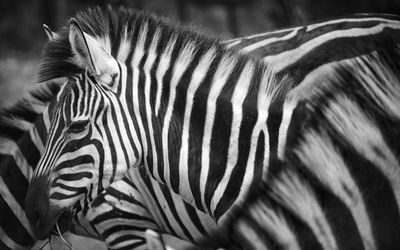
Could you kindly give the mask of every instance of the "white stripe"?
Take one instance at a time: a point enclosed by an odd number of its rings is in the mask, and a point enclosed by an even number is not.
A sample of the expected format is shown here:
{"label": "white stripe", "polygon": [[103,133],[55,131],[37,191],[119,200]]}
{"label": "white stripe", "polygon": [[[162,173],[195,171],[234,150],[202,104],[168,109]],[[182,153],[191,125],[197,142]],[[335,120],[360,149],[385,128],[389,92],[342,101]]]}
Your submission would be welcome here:
{"label": "white stripe", "polygon": [[262,167],[263,172],[268,170],[268,163],[270,156],[270,144],[268,131],[267,127],[268,111],[270,105],[277,93],[277,88],[274,89],[275,83],[272,72],[267,70],[263,72],[261,80],[260,88],[258,92],[257,104],[257,108],[258,116],[251,135],[251,139],[249,147],[250,149],[246,165],[246,171],[244,175],[242,184],[237,200],[240,202],[246,197],[250,187],[253,182],[254,176],[254,164],[256,151],[257,147],[258,139],[262,131],[264,134],[264,148],[265,152],[263,164],[262,166],[256,166],[258,167]]}
{"label": "white stripe", "polygon": [[[80,111],[82,104],[82,100],[85,100],[85,91],[87,94],[87,89],[83,90],[82,87],[83,87],[82,84],[80,83],[75,84],[75,85],[78,89],[78,93],[77,97],[73,91],[71,95],[72,97],[73,95],[74,101],[71,101],[71,113],[70,113],[73,118],[75,118],[78,116],[80,116]],[[77,106],[76,114],[75,112],[72,112],[74,106]],[[88,82],[85,82],[84,85],[85,85],[84,87],[87,88],[88,86]],[[83,105],[85,105],[84,102]],[[83,108],[85,108],[84,106]]]}
{"label": "white stripe", "polygon": [[230,137],[229,141],[229,145],[226,169],[224,174],[216,189],[213,197],[211,201],[211,211],[215,210],[217,205],[221,199],[229,182],[232,172],[237,162],[238,157],[239,143],[239,139],[240,127],[242,120],[242,106],[249,89],[251,83],[252,77],[254,71],[254,67],[252,63],[247,63],[243,69],[240,76],[238,80],[231,100],[232,106],[232,120]]}
{"label": "white stripe", "polygon": [[139,109],[138,85],[139,77],[139,65],[142,58],[144,54],[144,47],[146,38],[146,34],[141,34],[140,32],[139,36],[138,41],[131,64],[132,73],[132,105],[134,110],[134,114],[132,114],[135,118],[139,127],[140,136],[144,159],[142,159],[143,163],[147,166],[147,147],[148,149],[146,135],[143,125],[142,117],[141,117]]}
{"label": "white stripe", "polygon": [[395,21],[383,18],[371,17],[367,17],[363,18],[347,18],[331,20],[326,22],[319,23],[313,24],[306,26],[306,32],[309,32],[320,27],[326,26],[334,24],[342,23],[361,22],[359,23],[365,22],[372,21],[388,23],[395,23],[399,24],[398,21]]}
{"label": "white stripe", "polygon": [[286,144],[287,136],[288,129],[292,118],[293,110],[295,109],[296,105],[295,103],[290,100],[285,100],[283,107],[283,111],[282,120],[279,129],[278,143],[277,152],[278,157],[280,160],[284,160],[284,156]]}
{"label": "white stripe", "polygon": [[161,101],[161,97],[163,89],[164,84],[163,83],[163,78],[170,65],[171,57],[177,38],[173,37],[168,43],[168,44],[160,58],[158,68],[156,72],[157,88],[156,100],[155,105],[155,112],[158,116],[160,107]]}
{"label": "white stripe", "polygon": [[174,206],[177,212],[182,223],[192,237],[192,238],[196,240],[197,239],[203,238],[203,236],[194,224],[191,219],[187,212],[187,210],[181,197],[172,192],[171,191],[171,195],[174,202]]}
{"label": "white stripe", "polygon": [[271,37],[264,40],[259,41],[251,44],[251,45],[246,46],[241,49],[243,52],[248,53],[262,47],[266,47],[268,45],[272,43],[281,41],[288,40],[296,36],[297,36],[298,32],[299,31],[301,27],[293,29],[294,30],[289,33],[281,37]]}
{"label": "white stripe", "polygon": [[1,138],[0,143],[0,153],[5,155],[9,155],[12,156],[16,164],[26,179],[29,180],[32,176],[33,172],[33,168],[29,165],[24,156],[20,150],[18,145],[12,140],[5,138]]}
{"label": "white stripe", "polygon": [[[127,142],[124,141],[124,146],[128,153],[128,158],[129,162],[127,163],[128,167],[132,167],[138,160],[135,155],[134,148],[137,150],[139,155],[141,155],[141,149],[139,139],[137,134],[133,123],[133,119],[128,108],[126,97],[127,75],[127,70],[125,64],[120,64],[121,70],[121,96],[120,94],[122,112],[127,116],[127,131],[121,131],[122,137],[124,138],[126,137]],[[131,134],[133,142],[133,146],[129,141],[127,133]]]}
{"label": "white stripe", "polygon": [[0,194],[19,221],[26,230],[30,235],[33,239],[34,237],[31,228],[25,213],[24,210],[15,199],[13,195],[9,190],[6,184],[1,176],[0,177]]}
{"label": "white stripe", "polygon": [[202,204],[203,208],[207,211],[205,201],[206,192],[205,194],[206,183],[208,176],[210,160],[210,146],[212,134],[212,128],[214,123],[216,107],[216,101],[220,94],[223,87],[224,86],[236,63],[236,58],[226,55],[224,55],[213,78],[211,85],[207,102],[207,107],[205,121],[202,144],[201,168],[200,179],[200,189]]}
{"label": "white stripe", "polygon": [[[289,226],[289,225],[280,209],[273,208],[268,204],[265,201],[261,200],[251,206],[247,212],[256,222],[268,234],[272,241],[276,242],[278,246],[283,246],[287,249],[294,250],[301,250],[295,234],[292,230],[294,230],[293,226]],[[244,233],[249,236],[252,232],[257,233],[255,228],[251,228],[248,233]]]}
{"label": "white stripe", "polygon": [[43,120],[46,131],[49,131],[51,125],[49,112],[49,106],[47,106],[42,114]]}
{"label": "white stripe", "polygon": [[154,139],[154,134],[152,118],[152,109],[150,103],[150,86],[152,85],[150,72],[155,61],[157,56],[157,46],[159,41],[160,35],[158,29],[154,34],[152,42],[148,51],[148,56],[146,61],[144,65],[145,81],[145,100],[146,112],[147,124],[149,133],[150,143],[152,154],[152,158],[153,174],[156,179],[161,182],[161,179],[158,172],[158,156]]}
{"label": "white stripe", "polygon": [[264,57],[263,61],[267,62],[269,65],[275,69],[275,71],[280,71],[289,66],[297,62],[304,56],[317,47],[320,46],[324,43],[333,39],[338,39],[348,37],[358,37],[368,35],[376,34],[382,32],[383,29],[388,27],[395,29],[400,29],[400,26],[398,22],[396,23],[394,22],[390,24],[379,24],[373,27],[367,29],[363,28],[356,28],[345,30],[338,30],[326,33],[311,40],[294,49],[286,51],[276,55],[268,56]]}
{"label": "white stripe", "polygon": [[121,62],[125,62],[129,54],[130,49],[131,45],[131,40],[128,36],[127,25],[124,25],[123,31],[121,32],[121,36],[119,48],[117,55],[117,61]]}
{"label": "white stripe", "polygon": [[[139,168],[129,168],[129,176],[134,184],[139,189],[137,190],[133,189],[132,192],[135,199],[140,201],[146,208],[148,212],[148,217],[152,216],[150,217],[156,222],[159,229],[166,231],[168,227],[161,214],[155,201],[146,184],[142,178],[139,172]],[[152,178],[150,178],[152,188],[153,187],[158,185],[162,185]]]}
{"label": "white stripe", "polygon": [[296,172],[290,171],[284,171],[276,178],[269,181],[272,192],[271,197],[284,207],[294,214],[301,220],[309,226],[324,249],[331,250],[337,249],[337,245],[329,224],[319,203],[318,203],[314,193],[310,186],[299,177]]}
{"label": "white stripe", "polygon": [[24,120],[20,118],[10,117],[4,116],[2,117],[3,121],[2,122],[6,123],[11,124],[15,127],[21,130],[25,131],[29,130],[32,126],[32,123],[28,121]]}
{"label": "white stripe", "polygon": [[400,208],[400,165],[394,153],[387,144],[378,126],[375,121],[368,117],[359,105],[345,96],[339,96],[336,100],[332,101],[324,113],[337,132],[343,136],[352,146],[356,150],[365,158],[372,162],[389,181],[396,197],[397,204]]}
{"label": "white stripe", "polygon": [[154,192],[160,206],[162,210],[161,212],[164,213],[170,225],[173,230],[177,235],[186,239],[187,238],[184,233],[182,229],[179,225],[171,211],[170,207],[164,196],[163,192],[161,190],[160,185],[153,185]]}
{"label": "white stripe", "polygon": [[0,228],[0,238],[1,242],[5,244],[9,249],[18,250],[27,250],[31,248],[29,247],[24,247],[21,245],[20,245],[14,241],[5,233],[1,227]]}
{"label": "white stripe", "polygon": [[38,131],[36,126],[33,126],[29,131],[30,137],[32,141],[40,153],[42,153],[44,150],[44,146],[40,136],[39,137]]}
{"label": "white stripe", "polygon": [[[136,246],[135,246],[134,250],[139,250],[143,249],[144,250],[148,250],[148,245],[147,247],[146,241],[143,241],[140,239],[135,238],[135,239],[126,240],[126,237],[123,241],[108,247],[111,247],[108,249],[126,249],[126,246],[140,242],[142,242],[142,245]],[[144,232],[140,233],[136,232],[138,231],[128,230],[124,230],[123,233],[124,236],[134,236],[136,235],[144,238],[145,237]],[[117,239],[122,236],[120,233],[115,233],[111,235],[105,240],[108,242],[112,242],[112,241]]]}
{"label": "white stripe", "polygon": [[339,155],[332,142],[326,133],[316,132],[312,130],[305,134],[301,145],[295,152],[306,167],[330,190],[343,201],[350,210],[355,220],[363,242],[365,249],[376,249],[370,221],[361,192],[348,170],[348,168],[341,155]]}
{"label": "white stripe", "polygon": [[[122,112],[119,104],[117,99],[114,95],[109,99],[111,99],[112,105],[115,109],[115,115],[116,121],[113,120],[112,113],[107,118],[108,128],[111,135],[111,139],[113,140],[114,148],[117,154],[117,160],[116,165],[108,165],[110,166],[105,165],[104,171],[105,175],[103,177],[104,180],[106,177],[111,177],[111,173],[112,169],[115,169],[115,173],[114,180],[110,180],[112,181],[120,179],[125,173],[130,166],[127,165],[129,158],[125,160],[125,154],[122,152],[124,147],[126,151],[125,145],[130,145],[129,139],[126,134],[127,129],[125,128],[125,124],[123,118],[121,114]],[[106,174],[107,169],[110,170],[110,175],[108,176]],[[119,137],[118,132],[121,132]]]}
{"label": "white stripe", "polygon": [[272,31],[261,33],[256,34],[244,37],[245,38],[237,38],[231,39],[225,42],[228,43],[229,43],[240,40],[244,40],[244,41],[264,36],[269,36],[272,34],[277,34],[286,32],[291,31],[295,29],[298,29],[304,27],[302,26],[298,26],[296,27],[292,27],[284,29],[280,29]]}
{"label": "white stripe", "polygon": [[[163,123],[162,134],[162,141],[164,161],[164,176],[167,186],[171,187],[170,171],[169,170],[171,166],[169,164],[169,154],[168,145],[169,137],[168,137],[171,120],[173,114],[173,110],[176,96],[176,88],[183,74],[190,63],[193,60],[195,48],[195,44],[187,44],[180,53],[174,65],[172,78],[170,83],[169,96],[167,107]],[[188,195],[181,194],[184,198]]]}
{"label": "white stripe", "polygon": [[243,41],[240,40],[236,40],[238,41],[229,42],[229,41],[225,43],[225,47],[228,48],[229,48],[241,43]]}
{"label": "white stripe", "polygon": [[194,71],[189,85],[187,91],[186,103],[185,108],[183,124],[182,133],[182,139],[180,152],[179,167],[180,182],[179,183],[179,194],[186,193],[184,196],[184,200],[190,204],[195,207],[194,199],[192,193],[187,191],[191,190],[189,183],[188,158],[189,150],[188,152],[189,144],[189,132],[193,101],[197,89],[203,80],[209,69],[211,63],[215,57],[215,50],[211,49],[202,57],[198,65]]}

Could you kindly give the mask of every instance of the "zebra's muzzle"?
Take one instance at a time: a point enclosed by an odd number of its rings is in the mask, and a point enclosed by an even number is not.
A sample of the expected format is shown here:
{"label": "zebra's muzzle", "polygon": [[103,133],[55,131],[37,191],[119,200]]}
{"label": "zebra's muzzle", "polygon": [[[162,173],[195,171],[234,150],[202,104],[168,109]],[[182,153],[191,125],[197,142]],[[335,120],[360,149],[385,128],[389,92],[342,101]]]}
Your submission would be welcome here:
{"label": "zebra's muzzle", "polygon": [[[49,201],[48,180],[46,177],[42,176],[35,179],[30,183],[27,194],[26,198],[25,207],[26,214],[36,239],[41,240],[48,238],[52,233],[58,234],[58,231],[64,232],[70,225],[69,221],[71,220],[71,213],[64,208],[58,208],[50,205]],[[57,230],[56,225],[59,225]]]}

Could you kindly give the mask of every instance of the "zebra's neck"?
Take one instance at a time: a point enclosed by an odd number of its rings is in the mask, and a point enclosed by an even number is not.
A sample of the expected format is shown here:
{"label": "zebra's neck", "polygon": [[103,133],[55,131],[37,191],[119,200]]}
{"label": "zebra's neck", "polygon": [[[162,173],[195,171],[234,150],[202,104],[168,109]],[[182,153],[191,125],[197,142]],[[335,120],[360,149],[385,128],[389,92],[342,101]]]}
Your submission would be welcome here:
{"label": "zebra's neck", "polygon": [[286,79],[278,79],[265,65],[230,51],[223,50],[218,44],[210,44],[197,39],[189,40],[173,33],[166,42],[161,28],[151,31],[145,23],[140,29],[135,50],[127,70],[128,86],[131,82],[133,95],[131,100],[143,150],[143,163],[150,174],[157,180],[164,183],[191,204],[217,218],[224,214],[236,201],[245,195],[251,185],[259,179],[270,158],[270,144],[276,146],[277,135],[270,136],[266,123],[280,122],[282,98],[290,87],[290,81]]}

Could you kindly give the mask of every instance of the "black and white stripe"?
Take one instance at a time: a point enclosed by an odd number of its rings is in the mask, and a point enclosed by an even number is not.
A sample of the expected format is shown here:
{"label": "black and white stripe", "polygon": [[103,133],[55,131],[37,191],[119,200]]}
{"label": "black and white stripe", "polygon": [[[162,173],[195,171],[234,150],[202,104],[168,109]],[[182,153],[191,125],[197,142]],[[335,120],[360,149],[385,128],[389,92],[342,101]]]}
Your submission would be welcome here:
{"label": "black and white stripe", "polygon": [[302,95],[303,107],[294,112],[294,119],[300,121],[291,128],[285,155],[285,159],[276,163],[276,168],[266,176],[256,195],[252,195],[239,213],[235,215],[234,234],[246,249],[274,248],[293,249],[395,249],[400,246],[399,235],[400,216],[399,187],[400,168],[398,152],[399,123],[400,67],[399,61],[400,55],[399,36],[396,42],[391,41],[381,44],[380,51],[358,57],[322,66],[332,74],[314,79],[321,84],[308,83],[310,87]]}
{"label": "black and white stripe", "polygon": [[[153,17],[122,10],[108,13],[109,19],[95,18],[104,14],[96,10],[78,16],[84,24],[82,31],[74,20],[70,25],[68,36],[62,34],[59,43],[69,42],[75,54],[65,58],[57,58],[49,51],[43,62],[53,60],[53,71],[44,71],[44,78],[58,73],[56,61],[59,65],[75,62],[76,71],[70,74],[79,74],[79,68],[86,68],[92,77],[83,77],[86,73],[67,84],[68,88],[63,93],[67,96],[76,92],[85,97],[81,100],[88,102],[93,95],[79,90],[94,88],[99,94],[96,100],[106,100],[100,110],[92,106],[88,107],[88,132],[104,128],[104,132],[112,134],[116,145],[108,146],[115,151],[115,160],[126,161],[121,170],[143,164],[147,172],[158,181],[165,184],[186,201],[211,216],[222,226],[224,217],[230,209],[244,201],[251,187],[261,181],[261,176],[274,170],[273,160],[284,158],[287,131],[290,126],[292,115],[309,86],[301,84],[311,82],[306,77],[300,82],[296,82],[297,77],[283,71],[282,63],[268,66],[230,50],[225,50],[215,41],[209,40],[188,30],[174,28]],[[66,209],[70,208],[79,197],[71,193],[69,202],[61,197],[53,197],[50,187],[50,203],[53,210],[39,218],[53,221]],[[49,164],[39,164],[37,174],[38,184],[34,183],[28,193],[28,201],[42,192],[34,191],[40,187],[40,178],[51,179],[57,172],[57,158]],[[95,171],[111,173],[109,183],[122,177],[116,168],[106,166],[121,166],[110,161],[115,164],[95,165]],[[101,30],[107,34],[96,34],[93,27],[89,28],[93,20],[100,22]],[[300,64],[304,46],[295,50],[290,58],[295,58]],[[69,136],[65,126],[57,120],[55,124],[63,136]],[[64,119],[73,124],[75,114],[62,112]],[[121,34],[117,43],[114,30],[122,30],[129,26],[129,31]],[[131,44],[128,52],[118,52],[121,43]],[[70,157],[75,153],[61,144],[59,149]],[[81,195],[86,194],[91,181],[96,186],[96,179],[88,181]],[[71,104],[65,99],[59,106],[70,108]],[[396,27],[390,21],[386,28],[396,31]],[[90,133],[83,130],[77,133],[78,137]],[[113,153],[105,152],[104,156],[113,159]],[[95,37],[107,37],[111,40],[96,40]],[[70,140],[76,145],[84,140]],[[329,223],[324,223],[321,227],[329,229]],[[99,183],[105,182],[103,176],[99,176]],[[328,230],[321,235],[331,235]],[[46,153],[42,159],[44,163],[47,157]],[[102,145],[111,145],[109,140]],[[71,97],[78,102],[82,99]],[[316,215],[323,212],[315,210]],[[105,114],[104,118],[96,113]],[[290,69],[293,61],[288,63]],[[31,216],[33,222],[38,221]]]}
{"label": "black and white stripe", "polygon": [[[301,74],[305,75],[309,74],[312,76],[319,75],[325,75],[330,72],[319,71],[315,71],[315,70],[310,73],[314,73],[312,74],[309,73],[311,72],[309,71],[305,73],[304,72]],[[381,37],[379,33],[373,33],[373,29],[371,29],[372,31],[370,32],[374,35],[370,35],[368,42],[374,39],[381,39],[382,35]],[[341,25],[343,28],[343,23],[340,22],[342,21],[335,21],[333,22],[329,22],[324,24],[327,25],[332,25],[332,27],[336,24],[334,23],[341,24],[338,26],[340,30]],[[358,53],[356,49],[353,50],[355,51],[352,57],[365,53],[365,51],[358,51]],[[334,55],[340,54],[342,57],[345,58],[344,56],[346,56],[349,54],[345,54],[340,50],[338,51],[340,52]],[[328,55],[324,57],[327,61],[328,63],[330,59],[333,55],[328,54]],[[355,42],[358,38],[357,39],[357,34],[354,29],[353,38]],[[127,53],[127,52],[121,49],[118,53],[119,53],[120,56]],[[316,46],[322,48],[324,44],[325,43],[321,43],[320,46]],[[300,36],[304,34],[301,33],[295,34],[300,37]],[[308,54],[311,54],[316,51],[312,50],[314,51],[309,51]],[[361,21],[356,24],[358,25],[362,25],[362,21]],[[340,38],[340,32],[336,33]],[[332,37],[331,37],[333,41],[336,38]],[[279,48],[283,48],[283,44],[279,45],[282,46]],[[125,45],[121,45],[121,47],[126,46],[126,42]],[[375,46],[377,45],[374,43],[370,43],[372,44]],[[370,50],[373,50],[373,47],[370,47]],[[290,120],[290,115],[288,118],[289,122]],[[320,27],[323,26],[322,24],[318,26]],[[384,30],[390,29],[390,27],[388,28],[387,29],[385,28]],[[327,43],[330,41],[324,41]],[[285,117],[285,112],[283,116],[284,117]],[[160,104],[158,104],[158,108],[159,107]],[[314,69],[316,68],[312,68],[310,69]],[[298,74],[294,74],[295,76]],[[318,67],[318,64],[314,64],[317,65]],[[268,36],[267,33],[266,36]],[[318,55],[318,53],[315,54]],[[301,61],[300,58],[299,61]],[[157,103],[156,106],[157,108]],[[285,120],[284,118],[282,119]],[[394,17],[393,19],[395,19]],[[362,34],[364,34],[363,32]],[[366,35],[368,35],[367,33]],[[245,39],[244,41],[246,41]],[[290,44],[289,42],[288,44]],[[299,75],[301,75],[300,73]],[[301,79],[300,77],[299,79]],[[156,109],[158,110],[160,109]],[[288,116],[287,114],[286,116]],[[262,55],[262,52],[261,53]],[[293,78],[293,75],[292,76]],[[287,125],[288,127],[288,124]]]}

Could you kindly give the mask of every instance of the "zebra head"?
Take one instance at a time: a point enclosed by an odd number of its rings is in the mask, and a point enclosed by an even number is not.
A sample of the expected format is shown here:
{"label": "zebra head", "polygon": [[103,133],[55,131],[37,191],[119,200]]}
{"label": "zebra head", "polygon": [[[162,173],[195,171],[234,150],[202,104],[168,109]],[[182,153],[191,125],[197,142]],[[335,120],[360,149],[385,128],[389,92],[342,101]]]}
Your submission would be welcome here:
{"label": "zebra head", "polygon": [[50,128],[44,152],[36,168],[27,193],[26,204],[26,213],[37,239],[44,239],[50,234],[54,227],[60,222],[63,230],[68,226],[72,213],[82,209],[112,182],[121,178],[126,171],[128,166],[135,163],[134,154],[127,149],[122,149],[120,143],[121,133],[117,132],[116,124],[124,122],[117,98],[117,86],[120,80],[120,65],[109,53],[105,51],[93,37],[83,32],[76,20],[70,22],[67,38],[74,56],[70,58],[80,70],[76,73],[69,75],[67,81],[50,107]]}

